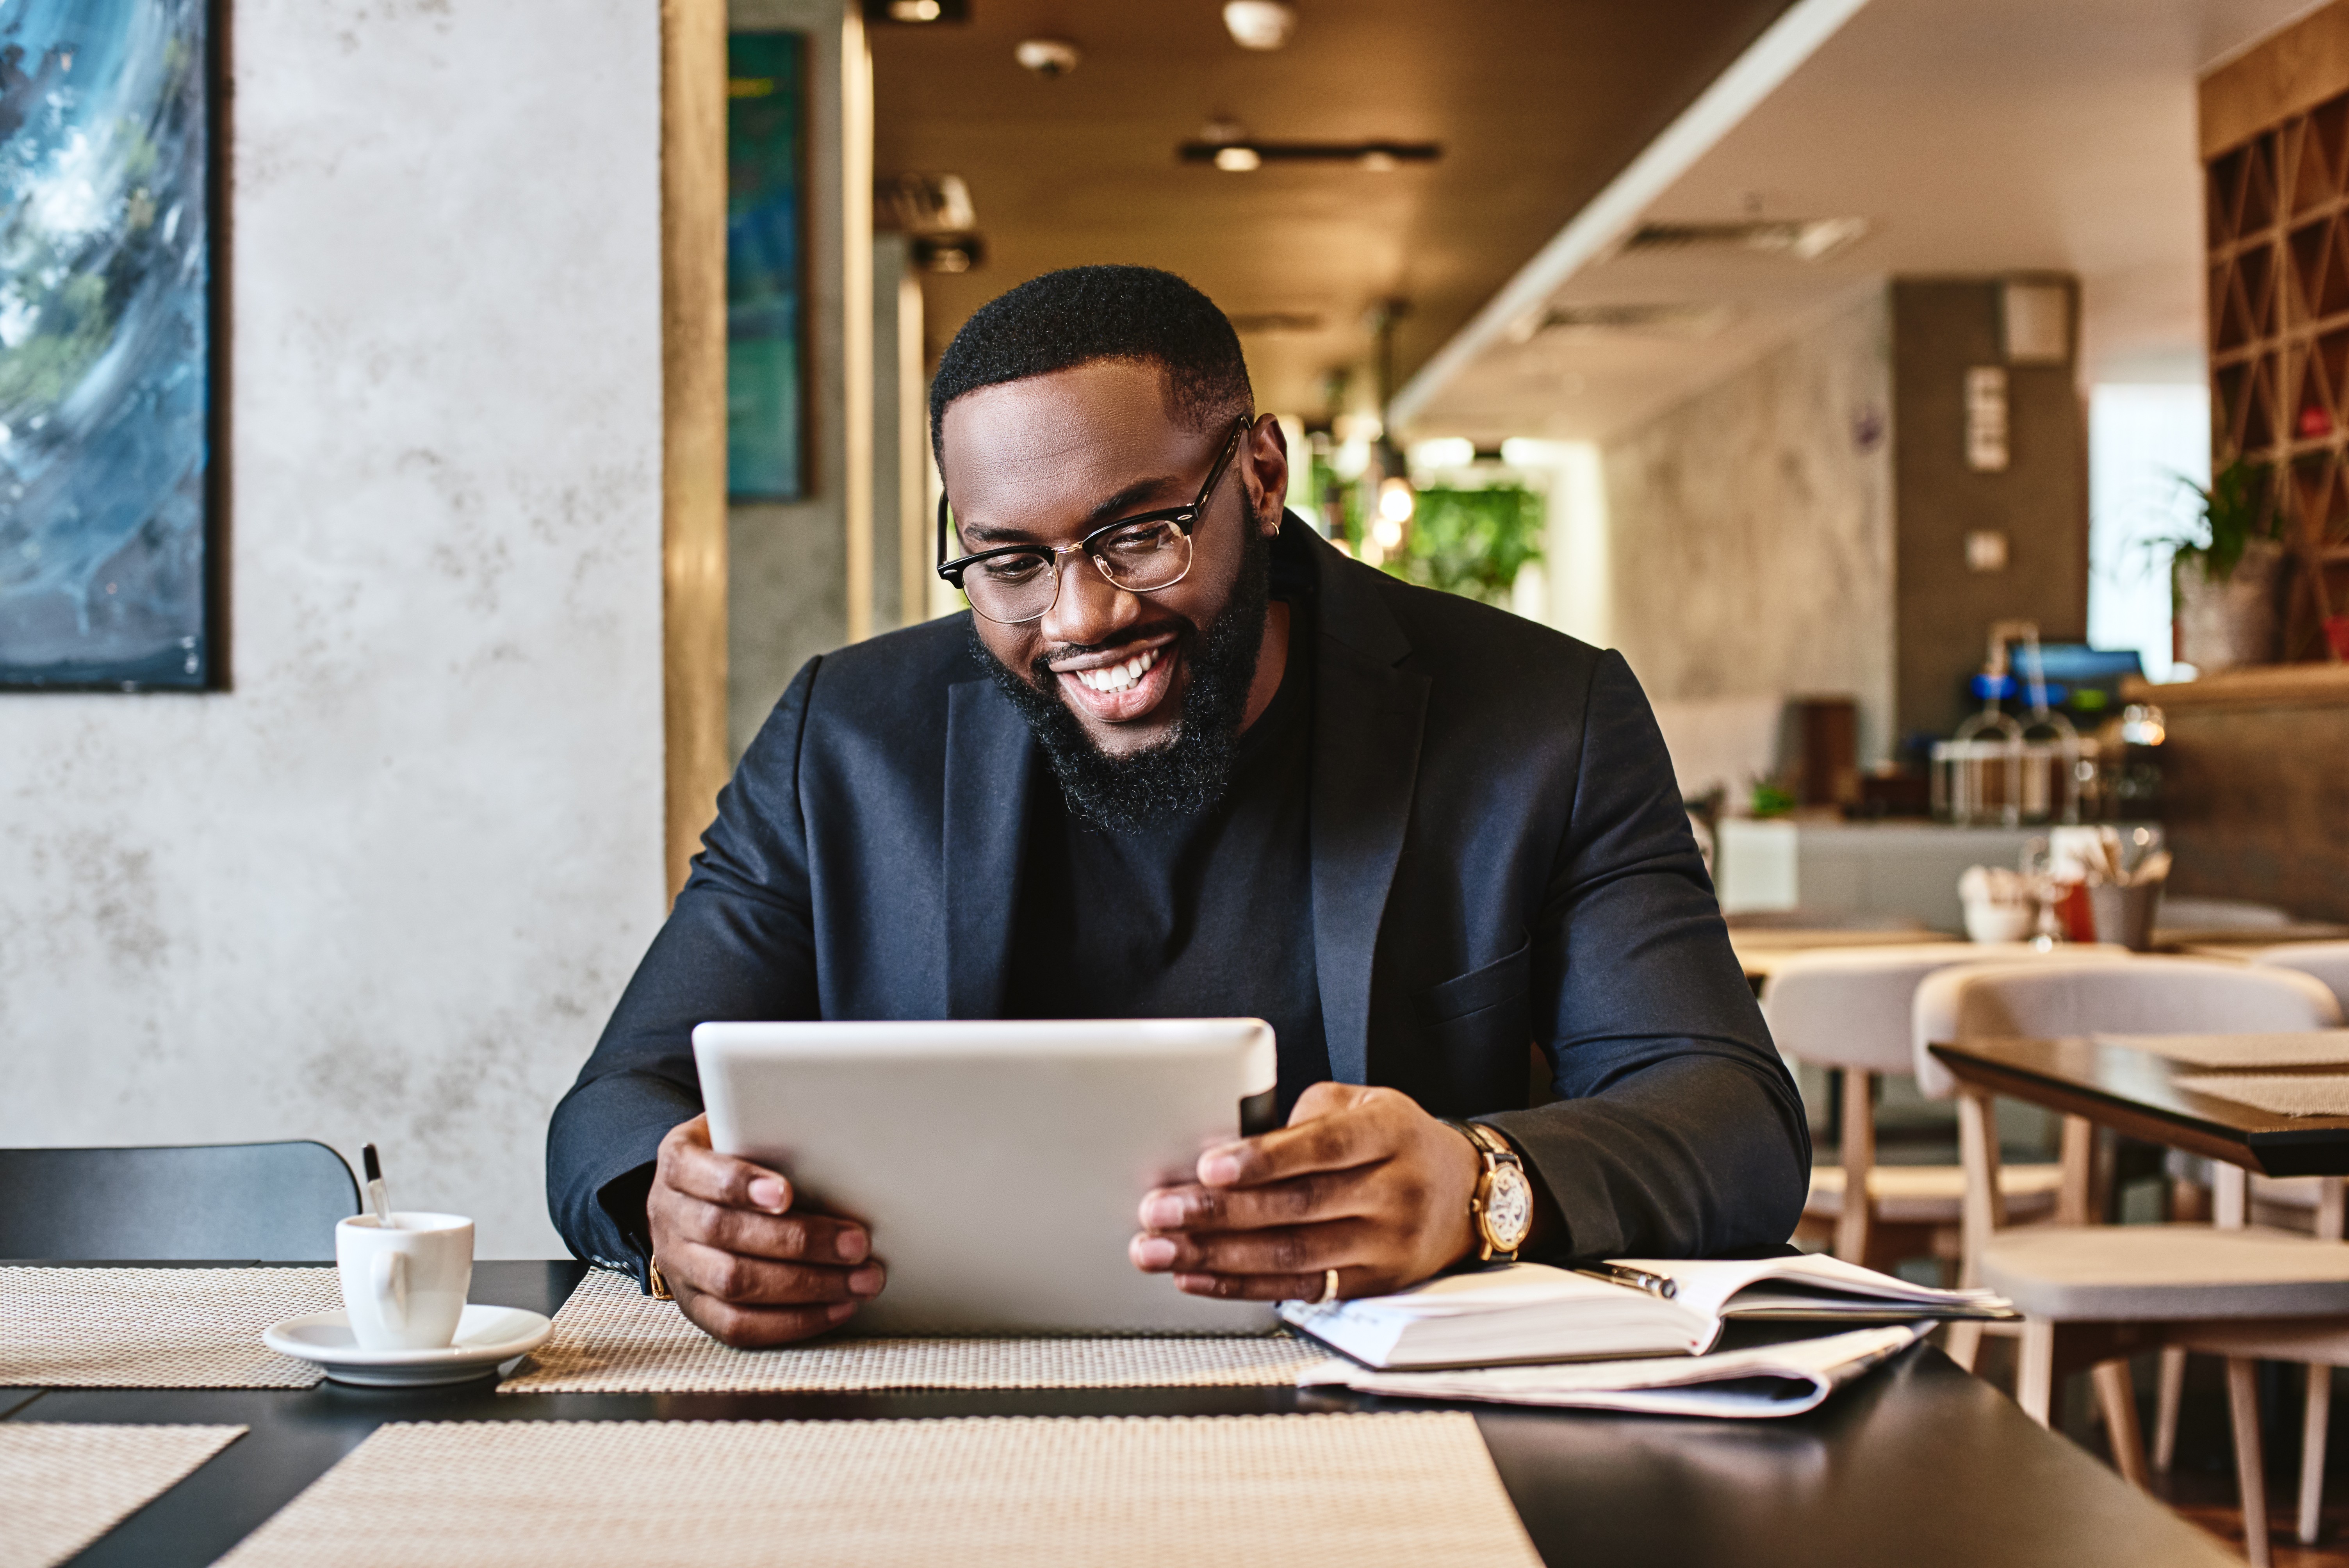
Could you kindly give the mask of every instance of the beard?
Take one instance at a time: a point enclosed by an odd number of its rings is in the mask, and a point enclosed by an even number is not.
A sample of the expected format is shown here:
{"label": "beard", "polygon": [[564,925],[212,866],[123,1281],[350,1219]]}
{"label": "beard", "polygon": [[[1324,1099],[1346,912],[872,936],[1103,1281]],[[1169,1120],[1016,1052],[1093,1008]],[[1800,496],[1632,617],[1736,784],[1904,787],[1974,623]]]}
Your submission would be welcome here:
{"label": "beard", "polygon": [[1129,755],[1114,756],[1099,748],[1061,696],[1048,655],[1040,655],[1026,676],[1005,665],[980,642],[973,621],[970,642],[980,663],[1021,715],[1044,751],[1071,815],[1102,830],[1127,835],[1203,812],[1220,801],[1229,783],[1239,733],[1260,652],[1268,611],[1271,542],[1250,527],[1232,597],[1204,631],[1183,641],[1190,675],[1176,734],[1165,742]]}

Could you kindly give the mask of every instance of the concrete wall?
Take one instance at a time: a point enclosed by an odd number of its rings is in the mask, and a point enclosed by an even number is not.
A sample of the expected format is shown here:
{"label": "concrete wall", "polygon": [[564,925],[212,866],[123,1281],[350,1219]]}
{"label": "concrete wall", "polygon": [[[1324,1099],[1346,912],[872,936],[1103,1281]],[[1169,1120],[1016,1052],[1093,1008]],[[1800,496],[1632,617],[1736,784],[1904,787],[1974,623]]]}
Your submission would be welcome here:
{"label": "concrete wall", "polygon": [[[1900,280],[1893,285],[1896,512],[1898,519],[1898,733],[1948,734],[1976,705],[1964,695],[1963,679],[1982,667],[1990,626],[2008,618],[2036,622],[2044,642],[2077,642],[2086,639],[2088,545],[2086,412],[2070,365],[2007,364],[2002,338],[2001,284],[1994,280]],[[1964,382],[1969,366],[2003,366],[2008,373],[2010,462],[2004,471],[1976,471],[1967,465]],[[1976,530],[2004,533],[2009,555],[2002,571],[1970,570],[1965,538]]]}
{"label": "concrete wall", "polygon": [[0,695],[0,1144],[39,1145],[321,1137],[354,1161],[363,1140],[383,1147],[397,1202],[473,1213],[485,1255],[554,1255],[540,1179],[544,1125],[663,913],[657,8],[635,0],[574,0],[560,20],[499,0],[386,7],[366,0],[237,0],[231,171],[233,690],[199,696]]}
{"label": "concrete wall", "polygon": [[1889,743],[1894,666],[1892,476],[1889,431],[1892,398],[1887,293],[1872,286],[1775,351],[1609,445],[1604,451],[1611,634],[1654,699],[1848,693],[1858,700],[1860,759],[1880,757]]}

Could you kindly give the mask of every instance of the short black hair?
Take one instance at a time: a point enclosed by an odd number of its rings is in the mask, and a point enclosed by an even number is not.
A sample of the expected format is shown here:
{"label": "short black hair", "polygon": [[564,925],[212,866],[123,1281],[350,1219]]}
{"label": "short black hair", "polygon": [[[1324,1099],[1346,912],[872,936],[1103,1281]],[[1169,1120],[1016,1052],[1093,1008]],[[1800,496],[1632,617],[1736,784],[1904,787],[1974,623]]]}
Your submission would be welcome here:
{"label": "short black hair", "polygon": [[1135,265],[1092,265],[1054,271],[1023,284],[981,306],[957,332],[942,357],[931,385],[929,407],[933,449],[943,462],[943,415],[955,399],[983,387],[1043,376],[1103,358],[1153,362],[1164,369],[1170,410],[1188,426],[1205,432],[1253,409],[1252,389],[1237,334],[1221,310],[1199,290],[1172,273]]}

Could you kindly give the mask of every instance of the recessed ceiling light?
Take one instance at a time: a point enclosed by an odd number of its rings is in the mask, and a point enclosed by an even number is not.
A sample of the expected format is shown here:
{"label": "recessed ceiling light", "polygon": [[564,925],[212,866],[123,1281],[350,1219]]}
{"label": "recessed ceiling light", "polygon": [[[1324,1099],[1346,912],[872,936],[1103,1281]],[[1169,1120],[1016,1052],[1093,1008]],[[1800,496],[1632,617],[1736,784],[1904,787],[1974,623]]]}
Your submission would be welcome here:
{"label": "recessed ceiling light", "polygon": [[941,9],[937,0],[891,0],[889,10],[892,19],[899,22],[918,24],[933,22],[939,19]]}
{"label": "recessed ceiling light", "polygon": [[[1185,162],[1213,163],[1222,169],[1254,169],[1262,163],[1340,163],[1372,170],[1392,170],[1405,163],[1433,162],[1443,155],[1437,144],[1383,141],[1351,143],[1290,142],[1254,138],[1244,139],[1205,139],[1182,144],[1177,154]],[[1226,155],[1246,151],[1253,160],[1243,162],[1228,161]]]}
{"label": "recessed ceiling light", "polygon": [[1298,20],[1294,7],[1278,0],[1228,0],[1222,11],[1225,25],[1235,42],[1243,47],[1254,50],[1272,50],[1281,48],[1292,36]]}
{"label": "recessed ceiling light", "polygon": [[1213,160],[1216,167],[1221,170],[1236,172],[1254,171],[1259,168],[1262,160],[1260,155],[1255,149],[1243,145],[1226,145],[1216,150]]}

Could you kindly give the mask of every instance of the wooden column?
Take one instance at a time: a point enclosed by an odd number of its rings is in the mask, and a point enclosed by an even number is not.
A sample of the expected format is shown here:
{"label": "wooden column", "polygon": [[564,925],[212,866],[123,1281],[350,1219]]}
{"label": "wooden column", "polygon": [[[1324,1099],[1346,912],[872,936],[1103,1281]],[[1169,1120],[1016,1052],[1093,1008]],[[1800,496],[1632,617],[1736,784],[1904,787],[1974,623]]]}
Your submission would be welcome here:
{"label": "wooden column", "polygon": [[724,0],[661,0],[661,177],[663,386],[663,649],[667,874],[671,897],[681,888],[728,773],[725,253],[727,22]]}

